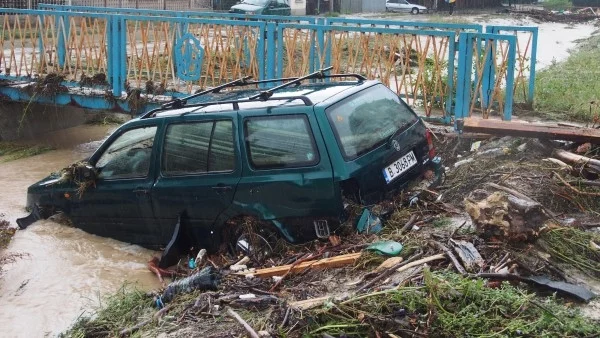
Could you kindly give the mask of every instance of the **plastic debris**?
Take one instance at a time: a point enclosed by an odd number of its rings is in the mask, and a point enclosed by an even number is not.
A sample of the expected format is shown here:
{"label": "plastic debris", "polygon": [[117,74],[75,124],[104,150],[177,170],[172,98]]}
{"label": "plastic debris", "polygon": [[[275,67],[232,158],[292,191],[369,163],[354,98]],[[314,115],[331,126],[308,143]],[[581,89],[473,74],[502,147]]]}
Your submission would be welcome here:
{"label": "plastic debris", "polygon": [[167,303],[173,299],[178,294],[191,292],[195,290],[216,290],[218,285],[218,275],[212,267],[208,266],[197,273],[183,279],[178,280],[169,284],[165,290],[161,298],[163,303]]}
{"label": "plastic debris", "polygon": [[393,241],[379,241],[381,242],[376,242],[368,246],[365,250],[373,251],[381,255],[396,256],[402,251],[403,245],[397,242]]}
{"label": "plastic debris", "polygon": [[369,211],[366,207],[357,222],[356,227],[359,233],[374,234],[379,233],[382,229],[382,223],[380,219]]}

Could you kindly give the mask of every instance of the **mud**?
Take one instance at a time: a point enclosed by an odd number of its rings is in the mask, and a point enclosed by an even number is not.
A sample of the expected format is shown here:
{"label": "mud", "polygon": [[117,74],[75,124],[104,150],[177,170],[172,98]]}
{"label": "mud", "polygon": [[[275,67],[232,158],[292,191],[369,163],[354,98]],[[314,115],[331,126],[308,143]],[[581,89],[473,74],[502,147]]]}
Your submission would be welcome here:
{"label": "mud", "polygon": [[[49,220],[37,222],[25,230],[17,232],[5,253],[17,253],[23,256],[15,262],[4,266],[4,272],[0,279],[0,320],[3,337],[40,337],[46,335],[54,336],[69,327],[82,313],[91,311],[100,304],[99,297],[116,291],[125,282],[137,283],[142,289],[150,289],[158,286],[156,279],[146,268],[146,262],[154,252],[133,245],[91,235],[78,229]],[[16,219],[26,214],[24,208],[27,186],[44,177],[49,173],[90,155],[107,135],[115,126],[96,126],[85,125],[39,136],[34,142],[53,146],[56,150],[40,155],[0,164],[0,212],[5,214],[7,220],[14,224]]]}

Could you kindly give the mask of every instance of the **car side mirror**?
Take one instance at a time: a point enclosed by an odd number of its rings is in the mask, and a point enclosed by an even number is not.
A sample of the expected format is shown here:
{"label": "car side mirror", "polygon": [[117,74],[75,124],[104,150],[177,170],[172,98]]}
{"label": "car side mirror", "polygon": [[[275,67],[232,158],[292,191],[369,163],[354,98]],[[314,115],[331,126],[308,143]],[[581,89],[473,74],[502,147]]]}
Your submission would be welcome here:
{"label": "car side mirror", "polygon": [[98,170],[93,166],[89,164],[85,164],[87,165],[79,165],[75,167],[74,166],[73,174],[74,180],[77,182],[92,182],[96,180],[98,174]]}

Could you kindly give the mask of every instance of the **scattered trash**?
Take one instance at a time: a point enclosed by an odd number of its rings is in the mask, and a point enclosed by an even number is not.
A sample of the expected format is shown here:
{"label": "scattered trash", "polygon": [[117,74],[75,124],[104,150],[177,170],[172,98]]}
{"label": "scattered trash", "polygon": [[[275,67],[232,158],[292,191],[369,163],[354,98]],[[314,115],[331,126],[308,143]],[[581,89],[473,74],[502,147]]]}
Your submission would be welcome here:
{"label": "scattered trash", "polygon": [[380,219],[369,211],[369,209],[365,208],[360,218],[358,219],[356,227],[359,233],[374,234],[379,233],[382,229],[382,223]]}
{"label": "scattered trash", "polygon": [[204,263],[204,259],[205,259],[207,253],[206,249],[200,249],[195,259],[195,265],[198,266],[202,265]]}
{"label": "scattered trash", "polygon": [[485,266],[485,262],[473,244],[469,242],[461,240],[456,240],[450,239],[450,243],[451,243],[454,250],[462,262],[465,269],[469,272],[475,272],[480,270]]}
{"label": "scattered trash", "polygon": [[218,274],[209,266],[190,276],[171,283],[166,287],[162,295],[161,299],[163,303],[169,303],[177,294],[188,293],[194,290],[216,290],[218,283]]}
{"label": "scattered trash", "polygon": [[397,242],[393,241],[380,241],[372,244],[367,247],[366,250],[373,251],[381,255],[394,256],[399,255],[403,248],[403,245]]}
{"label": "scattered trash", "polygon": [[534,284],[537,286],[542,286],[569,296],[575,297],[583,301],[587,302],[596,296],[596,295],[587,288],[569,283],[558,281],[554,281],[545,276],[533,276],[525,277],[507,273],[482,273],[477,275],[477,277],[494,279],[509,280],[516,280]]}

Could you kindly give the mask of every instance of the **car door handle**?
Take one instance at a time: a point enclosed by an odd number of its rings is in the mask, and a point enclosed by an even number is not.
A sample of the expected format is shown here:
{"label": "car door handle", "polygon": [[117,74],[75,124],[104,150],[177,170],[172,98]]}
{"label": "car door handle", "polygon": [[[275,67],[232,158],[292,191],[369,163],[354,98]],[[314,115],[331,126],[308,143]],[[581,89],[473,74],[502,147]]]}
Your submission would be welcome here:
{"label": "car door handle", "polygon": [[219,185],[217,186],[213,186],[212,189],[218,192],[224,192],[232,190],[232,188],[231,186]]}

